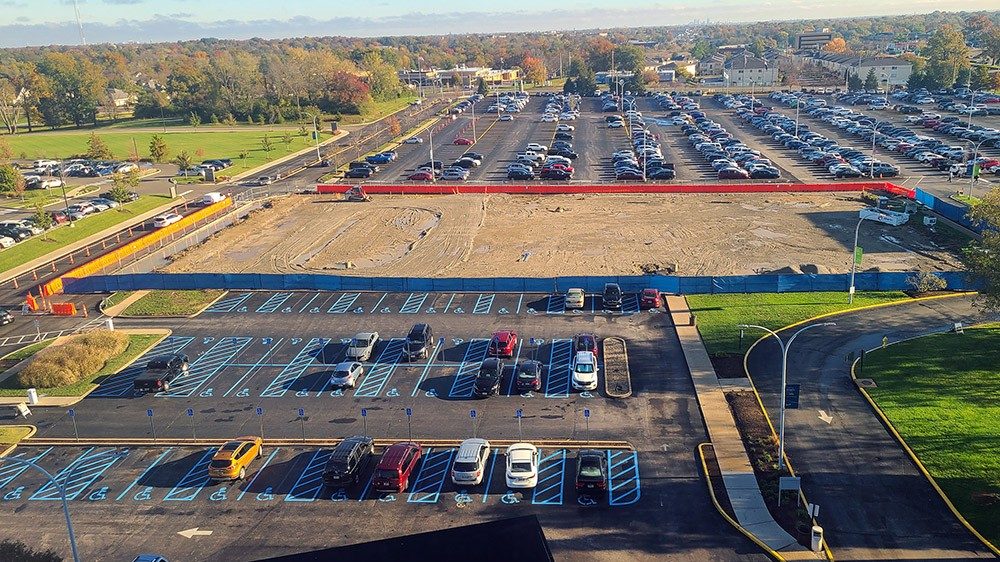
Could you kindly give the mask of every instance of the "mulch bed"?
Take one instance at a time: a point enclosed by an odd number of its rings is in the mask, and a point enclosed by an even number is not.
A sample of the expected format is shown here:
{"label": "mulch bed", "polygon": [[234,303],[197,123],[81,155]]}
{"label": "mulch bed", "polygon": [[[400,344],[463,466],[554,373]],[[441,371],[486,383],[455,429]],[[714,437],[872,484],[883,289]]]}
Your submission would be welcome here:
{"label": "mulch bed", "polygon": [[775,521],[806,547],[809,543],[811,522],[806,510],[802,508],[797,494],[787,491],[783,494],[781,506],[778,506],[778,481],[781,476],[791,476],[787,469],[778,471],[778,443],[770,428],[754,394],[748,391],[736,391],[725,393],[746,449],[752,464],[757,481],[768,509]]}
{"label": "mulch bed", "polygon": [[718,378],[742,378],[746,376],[743,365],[743,354],[714,354],[710,358]]}

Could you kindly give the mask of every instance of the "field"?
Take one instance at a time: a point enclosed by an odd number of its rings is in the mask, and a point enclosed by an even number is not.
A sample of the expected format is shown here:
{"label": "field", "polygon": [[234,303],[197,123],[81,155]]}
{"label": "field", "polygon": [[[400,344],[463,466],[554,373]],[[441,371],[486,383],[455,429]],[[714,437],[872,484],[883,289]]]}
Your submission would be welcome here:
{"label": "field", "polygon": [[951,333],[931,336],[897,344],[866,355],[863,376],[875,380],[878,386],[867,390],[961,513],[990,541],[1000,545],[1000,427],[997,423],[1000,411],[996,398],[1000,393],[1000,380],[997,367],[1000,363],[1000,324],[965,331],[964,335]]}
{"label": "field", "polygon": [[225,291],[217,290],[194,290],[188,291],[158,290],[149,292],[127,307],[120,315],[127,317],[180,317],[193,315],[219,297]]}
{"label": "field", "polygon": [[[175,272],[335,272],[339,274],[376,276],[474,277],[636,274],[673,271],[681,275],[716,275],[773,272],[848,272],[853,229],[861,204],[847,196],[823,194],[713,195],[630,195],[516,196],[512,195],[376,196],[372,203],[344,203],[336,196],[290,196],[182,255],[167,270]],[[915,225],[892,227],[874,224],[863,230],[864,269],[878,268],[884,271],[954,269],[960,266],[954,248],[947,248],[928,237],[928,231]]]}
{"label": "field", "polygon": [[[202,129],[170,130],[166,133],[153,129],[148,129],[125,132],[98,132],[98,136],[108,145],[115,158],[126,159],[134,152],[133,141],[138,148],[140,157],[148,157],[149,145],[153,135],[160,135],[168,145],[167,159],[171,160],[185,150],[195,162],[212,158],[231,158],[234,162],[234,168],[237,172],[259,166],[282,156],[315,145],[310,135],[300,136],[297,129],[238,128],[230,130],[206,127]],[[11,147],[13,154],[19,157],[23,154],[27,159],[48,158],[66,158],[86,153],[90,132],[70,132],[58,131],[15,135],[3,137]],[[262,142],[266,135],[273,147],[269,153],[263,149]],[[286,133],[291,134],[291,143],[286,145],[283,138]],[[241,152],[247,152],[247,158],[242,160],[238,157]],[[321,141],[331,136],[327,133],[321,133]]]}
{"label": "field", "polygon": [[145,195],[121,208],[125,210],[110,210],[86,217],[76,222],[74,227],[60,226],[43,235],[35,236],[10,248],[0,252],[0,271],[6,271],[72,243],[109,228],[170,202],[167,196]]}

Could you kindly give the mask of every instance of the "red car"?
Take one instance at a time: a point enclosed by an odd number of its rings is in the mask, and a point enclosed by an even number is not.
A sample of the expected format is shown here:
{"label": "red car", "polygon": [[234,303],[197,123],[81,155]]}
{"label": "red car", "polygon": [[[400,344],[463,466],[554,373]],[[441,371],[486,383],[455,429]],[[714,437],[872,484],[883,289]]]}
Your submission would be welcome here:
{"label": "red car", "polygon": [[54,211],[49,213],[54,224],[63,224],[69,222],[69,218],[64,211]]}
{"label": "red car", "polygon": [[456,145],[470,145],[474,144],[472,140],[467,138],[461,137],[459,137],[454,140],[453,144]]}
{"label": "red car", "polygon": [[430,172],[424,171],[420,171],[412,174],[407,177],[408,180],[417,181],[433,181],[433,176]]}
{"label": "red car", "polygon": [[565,171],[571,174],[575,172],[574,168],[563,163],[554,163],[543,167],[543,170],[548,169],[560,169]]}
{"label": "red car", "polygon": [[642,289],[640,300],[640,306],[645,309],[660,308],[662,305],[662,299],[658,290],[651,288]]}
{"label": "red car", "polygon": [[396,443],[387,448],[380,459],[373,476],[373,486],[376,491],[398,493],[402,492],[407,488],[410,478],[418,464],[423,452],[421,446],[415,443],[405,442],[403,443]]}
{"label": "red car", "polygon": [[586,333],[574,336],[572,341],[574,356],[578,352],[584,351],[593,353],[596,357],[598,354],[598,348],[596,335],[590,334],[584,334]]}
{"label": "red car", "polygon": [[489,356],[496,357],[512,357],[516,346],[518,336],[516,332],[512,330],[503,330],[494,332],[490,341],[488,351]]}

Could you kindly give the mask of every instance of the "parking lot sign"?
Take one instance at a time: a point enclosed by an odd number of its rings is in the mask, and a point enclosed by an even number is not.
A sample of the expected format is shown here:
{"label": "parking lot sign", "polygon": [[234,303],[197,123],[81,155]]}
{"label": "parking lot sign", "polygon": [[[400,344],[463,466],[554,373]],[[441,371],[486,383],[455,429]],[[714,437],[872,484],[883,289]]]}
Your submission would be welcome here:
{"label": "parking lot sign", "polygon": [[518,418],[519,419],[523,417],[523,410],[521,409],[517,409],[515,414],[516,418]]}
{"label": "parking lot sign", "polygon": [[153,410],[151,409],[147,409],[146,412],[147,417],[153,417]]}
{"label": "parking lot sign", "polygon": [[470,412],[470,418],[474,419],[477,417],[477,413],[475,409],[471,409]]}
{"label": "parking lot sign", "polygon": [[785,407],[789,409],[798,409],[799,405],[800,388],[800,384],[787,384],[785,392]]}
{"label": "parking lot sign", "polygon": [[70,418],[74,418],[75,416],[75,409],[72,409],[72,408],[68,410],[68,415]]}
{"label": "parking lot sign", "polygon": [[304,408],[299,408],[298,411],[298,415],[300,418],[304,417],[305,413],[304,412]]}
{"label": "parking lot sign", "polygon": [[585,418],[589,418],[590,416],[590,410],[588,409],[584,409],[583,413]]}
{"label": "parking lot sign", "polygon": [[264,412],[264,409],[261,407],[256,407],[256,408],[255,412],[257,416],[262,416]]}
{"label": "parking lot sign", "polygon": [[408,407],[405,410],[405,415],[408,417],[412,416],[412,409]]}
{"label": "parking lot sign", "polygon": [[362,417],[366,417],[367,415],[367,410],[366,408],[362,408],[361,411],[361,415]]}
{"label": "parking lot sign", "polygon": [[191,418],[194,414],[194,410],[192,408],[188,408],[186,411],[186,415]]}

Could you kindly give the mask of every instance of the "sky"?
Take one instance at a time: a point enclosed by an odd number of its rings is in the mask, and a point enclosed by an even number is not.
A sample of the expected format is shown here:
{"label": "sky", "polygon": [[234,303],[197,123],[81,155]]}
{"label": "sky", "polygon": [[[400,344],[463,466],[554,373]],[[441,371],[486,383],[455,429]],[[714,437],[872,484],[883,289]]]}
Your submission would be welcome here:
{"label": "sky", "polygon": [[[353,36],[416,35],[562,30],[687,24],[694,21],[739,22],[785,19],[809,19],[956,11],[997,10],[998,0],[737,0],[507,0],[489,3],[443,0],[77,0],[87,43],[124,42],[155,42],[196,39],[206,37],[243,39],[254,37],[273,38],[334,35]],[[76,25],[73,0],[0,0],[0,47],[10,47],[81,43],[80,32]]]}

